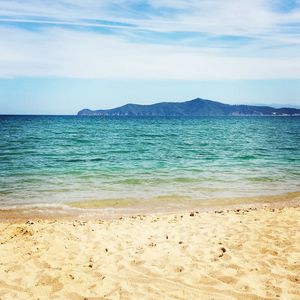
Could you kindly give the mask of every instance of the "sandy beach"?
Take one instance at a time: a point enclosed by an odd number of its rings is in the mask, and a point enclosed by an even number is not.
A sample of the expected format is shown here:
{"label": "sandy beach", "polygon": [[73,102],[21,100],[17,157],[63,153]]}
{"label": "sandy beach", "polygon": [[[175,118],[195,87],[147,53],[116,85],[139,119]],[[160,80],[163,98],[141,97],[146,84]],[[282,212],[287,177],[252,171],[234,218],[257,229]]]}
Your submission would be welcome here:
{"label": "sandy beach", "polygon": [[0,300],[300,300],[300,0],[257,0],[253,1],[213,0],[26,0],[0,0]]}
{"label": "sandy beach", "polygon": [[0,299],[186,299],[300,299],[300,208],[298,204],[288,207],[251,207],[239,209],[227,209],[207,211],[196,211],[128,216],[111,220],[39,219],[2,221],[0,225],[1,234],[0,251]]}

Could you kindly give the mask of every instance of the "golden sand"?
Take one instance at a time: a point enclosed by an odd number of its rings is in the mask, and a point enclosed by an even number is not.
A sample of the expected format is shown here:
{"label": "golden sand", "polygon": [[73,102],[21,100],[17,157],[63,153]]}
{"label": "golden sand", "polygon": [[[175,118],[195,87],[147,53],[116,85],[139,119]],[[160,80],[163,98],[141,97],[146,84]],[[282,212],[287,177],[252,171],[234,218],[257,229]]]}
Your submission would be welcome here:
{"label": "golden sand", "polygon": [[300,207],[236,209],[206,212],[198,211],[168,214],[144,215],[104,221],[94,219],[89,221],[77,221],[68,219],[48,220],[37,220],[25,222],[8,221],[0,223],[0,299],[191,299],[300,299]]}

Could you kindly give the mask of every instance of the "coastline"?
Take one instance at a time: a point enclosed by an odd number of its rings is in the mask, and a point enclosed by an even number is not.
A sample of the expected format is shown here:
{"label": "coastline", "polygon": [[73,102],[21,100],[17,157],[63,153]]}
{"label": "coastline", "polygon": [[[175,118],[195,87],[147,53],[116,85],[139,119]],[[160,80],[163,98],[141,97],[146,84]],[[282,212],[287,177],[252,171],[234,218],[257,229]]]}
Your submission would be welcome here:
{"label": "coastline", "polygon": [[108,220],[112,219],[117,219],[124,216],[128,217],[141,214],[151,215],[152,214],[165,215],[175,213],[185,213],[192,211],[206,212],[220,210],[228,210],[254,208],[277,208],[292,207],[300,205],[300,191],[294,191],[281,194],[269,195],[262,195],[250,197],[243,197],[201,200],[180,200],[180,198],[165,197],[159,197],[150,201],[145,201],[133,199],[117,200],[99,200],[68,202],[60,204],[35,204],[1,208],[0,211],[0,222],[22,222],[31,219],[39,219],[46,220],[63,219],[70,220],[74,219],[85,220],[96,220],[100,218]]}

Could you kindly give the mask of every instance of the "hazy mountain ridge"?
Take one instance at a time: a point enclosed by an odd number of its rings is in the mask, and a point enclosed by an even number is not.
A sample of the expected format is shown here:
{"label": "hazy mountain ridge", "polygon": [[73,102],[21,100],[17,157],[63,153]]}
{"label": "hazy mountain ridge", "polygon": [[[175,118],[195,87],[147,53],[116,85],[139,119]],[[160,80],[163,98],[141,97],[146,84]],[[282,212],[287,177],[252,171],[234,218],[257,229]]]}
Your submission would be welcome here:
{"label": "hazy mountain ridge", "polygon": [[149,105],[131,104],[127,104],[123,106],[112,109],[100,110],[94,110],[84,109],[78,112],[78,116],[258,116],[271,115],[275,116],[294,115],[300,115],[300,109],[287,107],[280,108],[276,108],[268,106],[240,105],[232,105],[205,99],[198,98],[184,102],[162,102]]}

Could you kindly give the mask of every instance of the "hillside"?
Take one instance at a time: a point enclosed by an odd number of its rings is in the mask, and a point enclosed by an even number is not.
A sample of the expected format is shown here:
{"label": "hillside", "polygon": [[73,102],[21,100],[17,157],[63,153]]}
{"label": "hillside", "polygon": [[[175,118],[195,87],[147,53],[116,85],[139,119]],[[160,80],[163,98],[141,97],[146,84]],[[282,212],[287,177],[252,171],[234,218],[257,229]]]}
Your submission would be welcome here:
{"label": "hillside", "polygon": [[128,104],[117,108],[104,110],[94,110],[84,109],[78,112],[78,116],[253,116],[274,115],[276,116],[281,115],[300,115],[300,109],[292,108],[275,108],[267,106],[236,105],[231,105],[209,100],[208,100],[198,98],[196,99],[184,102],[163,102],[150,105]]}

